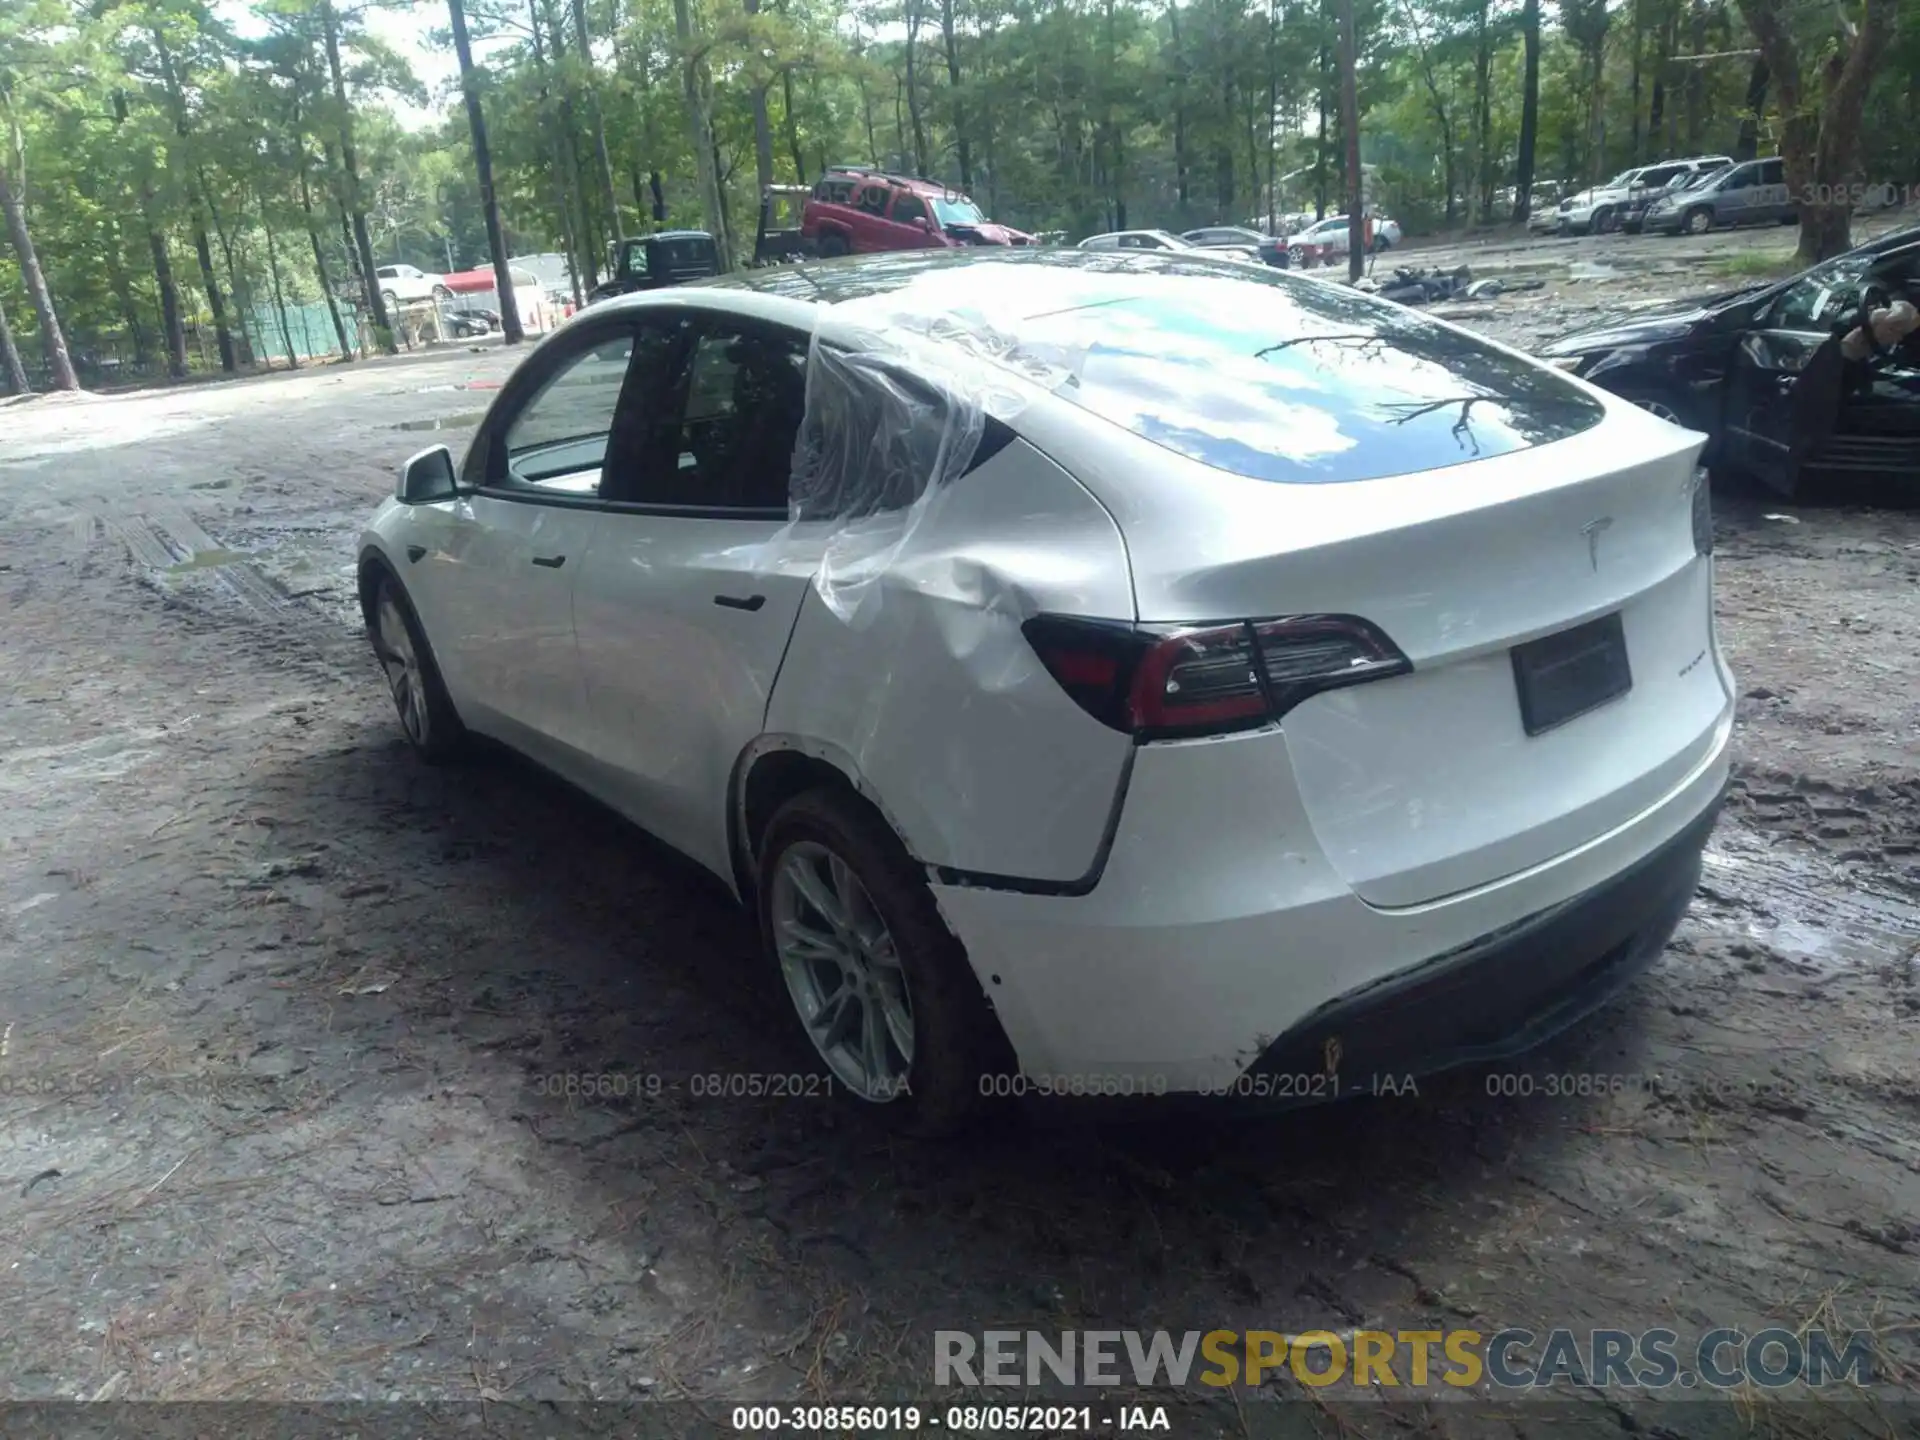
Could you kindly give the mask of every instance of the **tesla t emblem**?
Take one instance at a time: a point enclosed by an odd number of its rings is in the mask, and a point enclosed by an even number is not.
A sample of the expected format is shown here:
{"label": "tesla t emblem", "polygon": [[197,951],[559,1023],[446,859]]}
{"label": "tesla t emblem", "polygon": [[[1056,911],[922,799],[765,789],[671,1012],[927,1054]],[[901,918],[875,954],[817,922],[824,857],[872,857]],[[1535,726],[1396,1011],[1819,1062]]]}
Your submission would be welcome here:
{"label": "tesla t emblem", "polygon": [[1598,547],[1601,535],[1613,525],[1613,518],[1603,516],[1589,522],[1581,528],[1580,532],[1587,540],[1589,548],[1590,567],[1596,574],[1598,567]]}
{"label": "tesla t emblem", "polygon": [[1343,1053],[1342,1045],[1338,1037],[1330,1036],[1324,1040],[1323,1048],[1324,1073],[1329,1077],[1337,1076],[1339,1063]]}

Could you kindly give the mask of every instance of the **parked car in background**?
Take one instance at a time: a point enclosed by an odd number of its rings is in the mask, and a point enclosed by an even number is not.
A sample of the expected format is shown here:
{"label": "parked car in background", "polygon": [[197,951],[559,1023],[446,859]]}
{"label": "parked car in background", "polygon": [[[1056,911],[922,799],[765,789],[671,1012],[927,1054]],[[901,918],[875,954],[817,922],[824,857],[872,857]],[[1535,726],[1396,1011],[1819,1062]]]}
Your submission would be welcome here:
{"label": "parked car in background", "polygon": [[452,292],[447,288],[445,275],[427,273],[407,263],[376,267],[375,274],[381,294],[388,307],[450,298]]}
{"label": "parked car in background", "polygon": [[[710,869],[757,916],[768,985],[789,1002],[792,1045],[845,1102],[913,1131],[952,1129],[1006,1076],[1075,1077],[1074,1094],[1253,1094],[1310,1099],[1518,1053],[1587,1016],[1657,958],[1690,904],[1727,775],[1734,688],[1714,635],[1709,522],[1693,471],[1701,438],[1471,333],[1345,288],[1258,268],[1237,276],[1172,246],[1115,267],[1080,249],[982,249],[767,270],[592,308],[527,357],[499,393],[460,463],[441,446],[415,456],[361,538],[357,593],[408,742],[432,761],[475,731],[524,751]],[[833,472],[794,542],[790,463],[802,436]],[[978,306],[1019,348],[973,347],[953,320]],[[831,350],[830,404],[814,413],[808,372]],[[981,417],[970,393],[1017,396],[1005,419]],[[888,510],[901,547],[861,551]],[[1045,353],[1078,357],[1060,376],[1026,363]]]}
{"label": "parked car in background", "polygon": [[1079,242],[1078,248],[1084,250],[1194,250],[1200,248],[1191,242],[1168,231],[1156,229],[1142,229],[1098,234],[1086,238]]}
{"label": "parked car in background", "polygon": [[1882,309],[1903,299],[1920,309],[1920,227],[1911,227],[1877,239],[1780,282],[1749,286],[1652,310],[1632,312],[1554,341],[1542,350],[1543,359],[1708,438],[1702,460],[1712,468],[1749,474],[1788,496],[1852,482],[1904,484],[1910,497],[1920,497],[1920,336],[1912,335],[1883,352],[1852,361],[1841,353],[1842,338],[1858,326],[1863,310]]}
{"label": "parked car in background", "polygon": [[1035,243],[1033,235],[991,222],[970,198],[938,183],[859,167],[835,167],[816,183],[802,213],[801,230],[804,242],[821,257],[918,249],[984,246],[1028,246]]}
{"label": "parked car in background", "polygon": [[[1347,255],[1350,243],[1350,220],[1346,214],[1330,215],[1286,239],[1288,260],[1292,268],[1300,268]],[[1376,253],[1385,251],[1400,242],[1402,235],[1397,223],[1384,215],[1363,216],[1363,225],[1368,249]]]}
{"label": "parked car in background", "polygon": [[1641,223],[1648,232],[1705,234],[1710,229],[1753,224],[1795,224],[1799,213],[1786,182],[1784,163],[1778,156],[1729,166],[1688,189],[1665,192],[1648,207]]}
{"label": "parked car in background", "polygon": [[1260,256],[1263,245],[1269,244],[1271,238],[1249,228],[1234,226],[1213,226],[1189,230],[1180,237],[1189,243],[1202,249],[1235,251],[1250,256]]}
{"label": "parked car in background", "polygon": [[1653,201],[1678,190],[1688,188],[1735,163],[1731,157],[1721,155],[1690,158],[1650,167],[1642,171],[1627,187],[1627,197],[1620,210],[1619,227],[1632,234],[1642,229],[1645,213]]}
{"label": "parked car in background", "polygon": [[589,304],[619,295],[684,283],[720,274],[719,252],[713,236],[706,231],[678,230],[627,239],[619,250],[614,273],[589,294]]}

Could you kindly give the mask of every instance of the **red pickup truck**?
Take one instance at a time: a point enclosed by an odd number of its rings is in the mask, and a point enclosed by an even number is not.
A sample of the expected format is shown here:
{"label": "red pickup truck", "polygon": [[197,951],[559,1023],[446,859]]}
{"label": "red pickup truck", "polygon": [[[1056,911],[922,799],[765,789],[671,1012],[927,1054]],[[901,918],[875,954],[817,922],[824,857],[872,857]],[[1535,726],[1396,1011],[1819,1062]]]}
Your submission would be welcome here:
{"label": "red pickup truck", "polygon": [[802,215],[801,235],[804,243],[821,257],[916,249],[991,245],[1024,246],[1036,243],[1032,235],[990,222],[973,200],[937,183],[871,170],[837,166],[815,184]]}

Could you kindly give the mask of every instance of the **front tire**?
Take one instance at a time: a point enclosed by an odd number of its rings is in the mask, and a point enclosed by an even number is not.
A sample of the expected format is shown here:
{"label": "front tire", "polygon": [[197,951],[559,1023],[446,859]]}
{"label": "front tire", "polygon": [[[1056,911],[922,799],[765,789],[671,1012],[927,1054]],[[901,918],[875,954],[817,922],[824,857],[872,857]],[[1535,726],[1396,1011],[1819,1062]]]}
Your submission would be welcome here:
{"label": "front tire", "polygon": [[1701,207],[1688,212],[1682,225],[1687,234],[1704,235],[1711,230],[1713,223],[1713,213],[1709,208]]}
{"label": "front tire", "polygon": [[457,756],[466,746],[467,733],[447,693],[435,659],[409,599],[399,582],[383,570],[375,586],[369,619],[370,640],[386,675],[406,739],[419,758],[436,765]]}
{"label": "front tire", "polygon": [[786,991],[800,1040],[837,1091],[881,1122],[908,1133],[937,1137],[957,1131],[978,1110],[994,1032],[992,1015],[961,945],[939,914],[923,872],[877,813],[847,792],[819,788],[782,805],[768,824],[758,855],[758,907],[764,950]]}
{"label": "front tire", "polygon": [[1594,213],[1590,223],[1590,231],[1595,234],[1610,234],[1617,228],[1618,218],[1616,212],[1610,207],[1603,207]]}

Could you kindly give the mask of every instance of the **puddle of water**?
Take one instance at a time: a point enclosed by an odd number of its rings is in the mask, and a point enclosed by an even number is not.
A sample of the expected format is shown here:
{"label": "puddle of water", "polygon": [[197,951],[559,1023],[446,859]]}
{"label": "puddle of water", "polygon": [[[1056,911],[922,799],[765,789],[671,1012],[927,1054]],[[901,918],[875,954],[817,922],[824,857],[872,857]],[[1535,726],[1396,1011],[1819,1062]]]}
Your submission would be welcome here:
{"label": "puddle of water", "polygon": [[477,425],[486,412],[478,411],[444,417],[420,419],[395,423],[391,428],[403,431],[432,431],[465,428]]}
{"label": "puddle of water", "polygon": [[192,490],[201,491],[217,490],[231,488],[237,483],[232,477],[193,483],[186,487]]}
{"label": "puddle of water", "polygon": [[166,573],[176,574],[217,567],[241,561],[248,557],[239,552],[222,548],[196,552],[186,559],[169,566]]}
{"label": "puddle of water", "polygon": [[496,390],[501,388],[502,382],[495,380],[475,380],[458,384],[454,388],[462,390]]}
{"label": "puddle of water", "polygon": [[1719,835],[1704,858],[1708,884],[1744,912],[1709,922],[1711,929],[1763,944],[1778,954],[1822,970],[1875,966],[1911,952],[1920,938],[1920,910],[1897,899],[1860,888],[1835,875],[1830,863],[1781,848],[1757,849],[1736,833]]}

